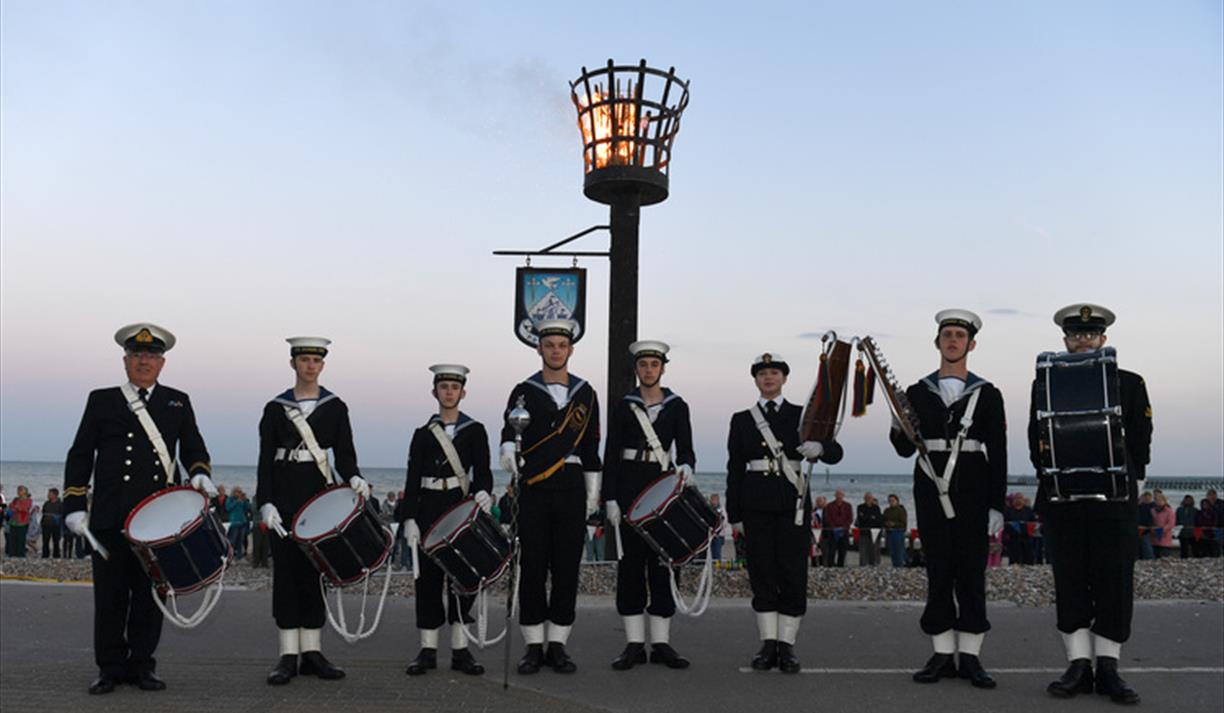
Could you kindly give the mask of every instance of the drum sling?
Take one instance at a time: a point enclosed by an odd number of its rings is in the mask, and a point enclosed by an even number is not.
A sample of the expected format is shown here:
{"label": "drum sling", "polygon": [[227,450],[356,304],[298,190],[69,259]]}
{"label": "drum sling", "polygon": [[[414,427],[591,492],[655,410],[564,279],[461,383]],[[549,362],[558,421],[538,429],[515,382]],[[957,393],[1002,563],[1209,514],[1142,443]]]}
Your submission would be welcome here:
{"label": "drum sling", "polygon": [[460,457],[453,444],[453,440],[446,432],[443,426],[437,421],[431,421],[428,427],[440,446],[459,482],[464,499],[468,496],[470,487],[468,473],[463,467]]}
{"label": "drum sling", "polygon": [[149,413],[144,402],[130,383],[125,383],[120,388],[127,402],[128,407],[136,417],[154,447],[160,462],[165,469],[168,485],[177,480],[176,466],[163,437]]}
{"label": "drum sling", "polygon": [[311,454],[324,479],[326,485],[330,485],[333,481],[333,475],[325,452],[320,446],[305,416],[299,408],[295,406],[283,405],[285,413],[297,430],[302,439],[303,443]]}

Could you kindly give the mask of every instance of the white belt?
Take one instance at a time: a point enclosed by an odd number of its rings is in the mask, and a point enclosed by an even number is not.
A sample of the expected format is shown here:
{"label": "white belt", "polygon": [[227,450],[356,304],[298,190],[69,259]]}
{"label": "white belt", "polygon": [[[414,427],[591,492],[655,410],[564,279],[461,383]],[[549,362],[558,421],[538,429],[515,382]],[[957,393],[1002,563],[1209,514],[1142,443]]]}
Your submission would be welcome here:
{"label": "white belt", "polygon": [[632,461],[658,463],[653,450],[648,450],[640,451],[636,449],[624,449],[622,452],[622,459],[626,461]]}
{"label": "white belt", "polygon": [[308,450],[278,448],[275,453],[274,460],[279,461],[302,462],[315,462],[313,455]]}
{"label": "white belt", "polygon": [[[924,445],[929,452],[950,452],[953,444],[955,440],[941,439],[925,439]],[[961,444],[961,453],[982,452],[986,450],[984,444],[977,440],[973,439],[964,439]]]}
{"label": "white belt", "polygon": [[421,488],[426,490],[445,491],[461,489],[460,480],[456,477],[439,478],[437,477],[422,477]]}
{"label": "white belt", "polygon": [[[753,472],[762,472],[777,475],[782,473],[781,466],[771,459],[761,459],[757,460],[750,460],[747,464],[747,470]],[[793,468],[797,471],[801,467],[802,462],[797,460],[790,461]]]}

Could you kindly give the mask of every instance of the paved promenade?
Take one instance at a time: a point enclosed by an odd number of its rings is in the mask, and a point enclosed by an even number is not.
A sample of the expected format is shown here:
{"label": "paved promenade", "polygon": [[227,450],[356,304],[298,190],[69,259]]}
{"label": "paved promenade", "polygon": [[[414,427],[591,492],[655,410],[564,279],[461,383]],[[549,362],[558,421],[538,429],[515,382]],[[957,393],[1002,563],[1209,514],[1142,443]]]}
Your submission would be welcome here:
{"label": "paved promenade", "polygon": [[[90,587],[2,582],[0,586],[0,710],[122,711],[280,712],[328,709],[349,711],[495,711],[499,713],[606,710],[669,713],[741,711],[839,711],[900,710],[915,713],[943,713],[960,710],[1013,712],[1119,710],[1098,695],[1065,701],[1048,698],[1043,689],[1065,666],[1052,609],[993,604],[989,612],[994,628],[987,638],[982,659],[1000,683],[995,691],[979,691],[958,680],[923,687],[910,681],[908,673],[930,654],[927,641],[916,628],[921,607],[910,604],[812,602],[796,647],[805,667],[800,675],[751,672],[746,666],[757,645],[754,621],[747,600],[715,600],[701,619],[676,618],[673,643],[694,662],[688,671],[670,671],[654,665],[616,673],[607,665],[623,645],[623,631],[610,598],[583,597],[570,648],[580,671],[567,677],[546,670],[530,678],[511,673],[509,691],[501,686],[502,646],[475,653],[490,671],[478,678],[450,674],[446,648],[439,653],[444,667],[423,677],[409,678],[402,671],[417,646],[410,599],[390,599],[378,633],[351,647],[325,628],[324,653],[348,671],[347,679],[334,683],[299,677],[286,687],[268,687],[263,679],[277,655],[269,594],[228,590],[206,623],[188,632],[166,624],[159,652],[158,672],[168,683],[166,692],[146,693],[126,685],[108,696],[92,697],[85,692],[96,671],[92,656],[92,595]],[[1220,603],[1178,602],[1137,602],[1133,641],[1124,648],[1123,675],[1140,692],[1147,710],[1220,711],[1224,700],[1224,607]],[[523,649],[517,632],[511,656],[515,662]]]}

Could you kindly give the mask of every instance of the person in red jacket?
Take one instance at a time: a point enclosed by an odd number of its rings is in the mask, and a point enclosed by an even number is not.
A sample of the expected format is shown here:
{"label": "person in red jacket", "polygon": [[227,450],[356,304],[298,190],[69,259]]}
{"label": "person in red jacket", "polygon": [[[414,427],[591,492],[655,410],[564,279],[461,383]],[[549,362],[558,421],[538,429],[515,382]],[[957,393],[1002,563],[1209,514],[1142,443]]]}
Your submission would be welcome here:
{"label": "person in red jacket", "polygon": [[825,566],[844,567],[846,554],[850,535],[850,529],[853,525],[854,513],[852,506],[846,501],[844,491],[837,489],[835,495],[834,500],[825,506],[822,535],[821,540],[822,554]]}

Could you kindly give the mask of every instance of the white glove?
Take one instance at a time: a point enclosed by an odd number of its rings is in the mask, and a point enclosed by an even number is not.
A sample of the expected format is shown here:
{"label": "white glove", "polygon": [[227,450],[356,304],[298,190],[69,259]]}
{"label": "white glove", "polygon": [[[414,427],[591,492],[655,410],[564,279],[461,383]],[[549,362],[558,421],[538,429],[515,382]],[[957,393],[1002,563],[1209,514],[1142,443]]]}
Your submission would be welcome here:
{"label": "white glove", "polygon": [[987,532],[988,536],[993,537],[997,535],[1002,531],[1004,524],[1004,515],[999,511],[994,509],[990,509],[988,515],[988,523]]}
{"label": "white glove", "polygon": [[744,526],[742,522],[738,522],[734,523],[731,523],[732,532],[734,537],[738,537],[744,535]]}
{"label": "white glove", "polygon": [[512,442],[505,442],[501,444],[500,455],[500,461],[502,469],[506,472],[513,474],[517,473],[517,463],[515,451],[515,444]]}
{"label": "white glove", "polygon": [[584,473],[586,493],[586,511],[585,516],[589,517],[598,510],[600,496],[601,472],[597,471],[588,471]]}
{"label": "white glove", "polygon": [[409,547],[417,547],[419,543],[421,535],[419,527],[414,519],[407,519],[404,525],[405,531],[405,538]]}
{"label": "white glove", "polygon": [[190,486],[196,490],[205,494],[211,498],[218,495],[218,491],[208,475],[202,474],[197,474],[190,479]]}
{"label": "white glove", "polygon": [[610,500],[605,502],[606,517],[608,524],[614,527],[618,527],[621,522],[621,514],[618,503],[614,500]]}
{"label": "white glove", "polygon": [[694,485],[694,474],[692,466],[686,464],[682,464],[677,468],[677,472],[680,478],[682,486],[686,487]]}
{"label": "white glove", "polygon": [[808,460],[814,462],[823,454],[823,445],[817,441],[805,441],[796,449]]}
{"label": "white glove", "polygon": [[86,512],[83,510],[70,513],[66,516],[64,522],[69,531],[78,536],[83,536],[86,526]]}
{"label": "white glove", "polygon": [[492,500],[488,492],[481,490],[475,493],[473,497],[475,501],[486,513],[490,513],[492,508]]}
{"label": "white glove", "polygon": [[265,503],[260,509],[262,519],[267,528],[275,532],[279,535],[284,530],[283,521],[277,507],[272,503]]}
{"label": "white glove", "polygon": [[367,481],[365,481],[361,476],[352,476],[349,481],[349,486],[352,489],[364,498],[369,499],[371,495],[371,489]]}

